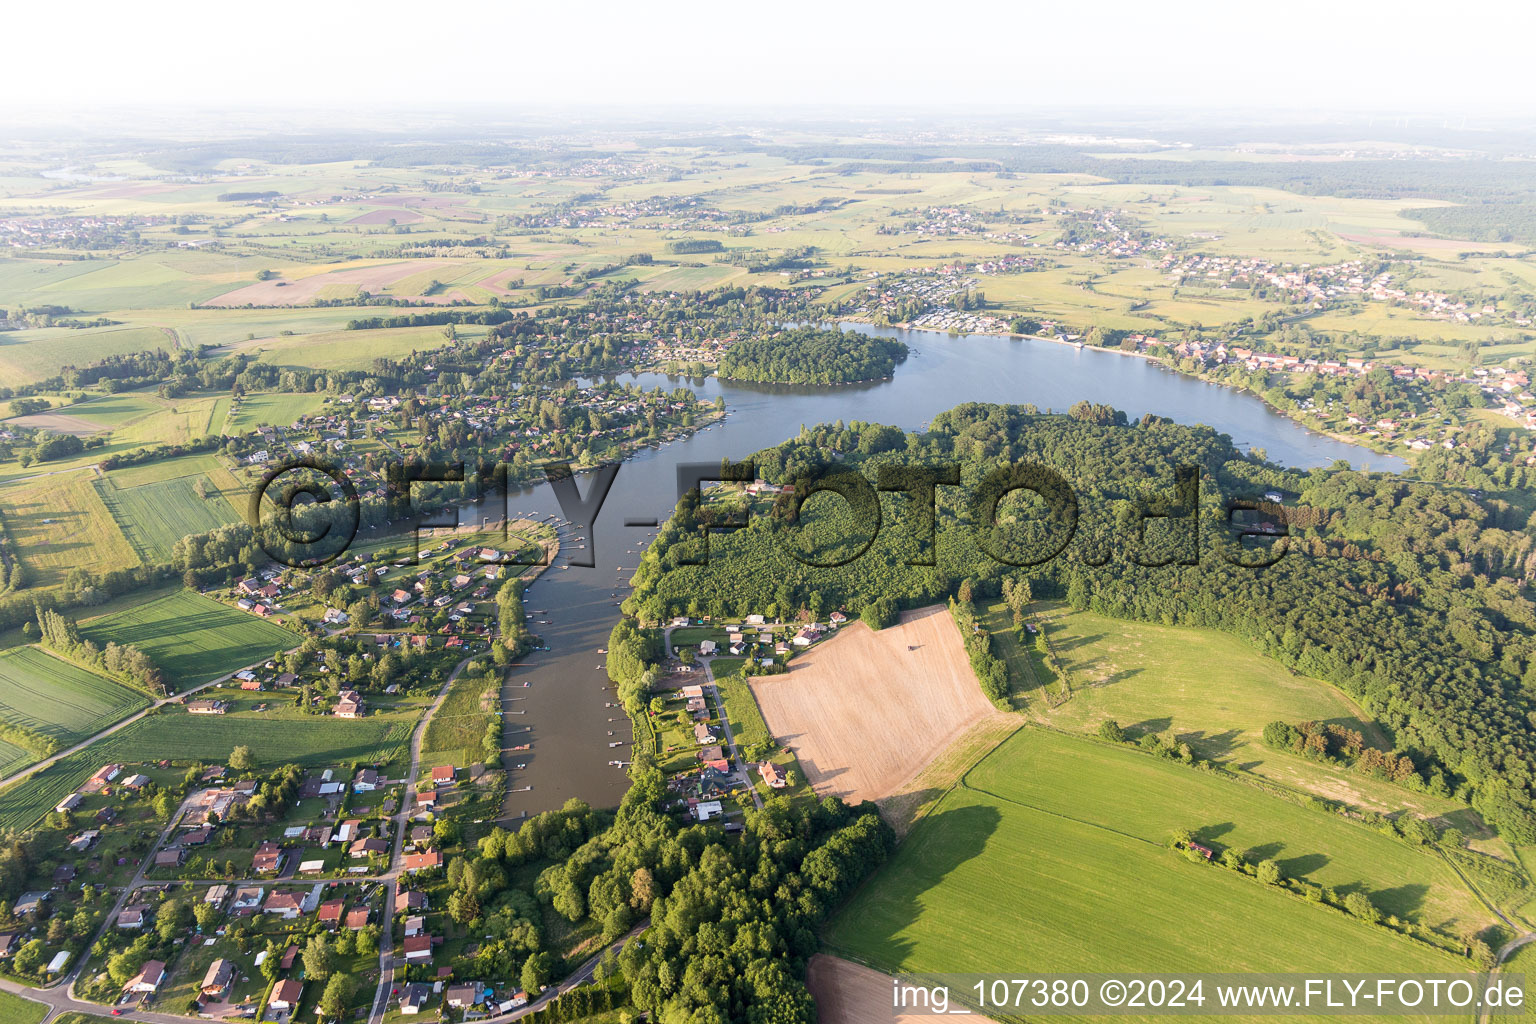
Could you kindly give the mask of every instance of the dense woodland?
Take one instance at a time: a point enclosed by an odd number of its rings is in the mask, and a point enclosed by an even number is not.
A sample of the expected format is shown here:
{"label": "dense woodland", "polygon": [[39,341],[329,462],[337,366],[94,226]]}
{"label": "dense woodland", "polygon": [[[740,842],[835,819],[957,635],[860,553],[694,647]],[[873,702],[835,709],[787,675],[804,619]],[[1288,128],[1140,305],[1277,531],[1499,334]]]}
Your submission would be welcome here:
{"label": "dense woodland", "polygon": [[641,755],[631,772],[634,782],[616,814],[596,812],[574,799],[564,809],[534,816],[512,832],[498,828],[481,840],[474,855],[449,862],[450,914],[486,935],[471,969],[496,977],[513,965],[529,990],[551,977],[538,909],[541,902],[572,923],[599,923],[605,941],[613,941],[649,917],[646,941],[627,943],[616,961],[600,965],[599,978],[620,972],[635,1005],[665,1024],[813,1024],[816,1010],[803,982],[807,962],[818,947],[816,930],[827,915],[890,854],[895,837],[870,803],[853,808],[835,799],[812,803],[773,799],[761,811],[749,810],[740,842],[711,827],[679,827],[658,807],[668,796],[662,774]]}
{"label": "dense woodland", "polygon": [[[923,435],[862,423],[819,426],[756,456],[755,471],[771,481],[794,482],[799,497],[832,479],[859,504],[828,494],[756,508],[748,529],[711,531],[708,565],[681,564],[702,555],[701,531],[723,521],[726,503],[685,501],[642,561],[626,610],[646,621],[677,613],[822,617],[840,607],[855,613],[883,597],[910,608],[943,600],[965,585],[978,597],[1001,592],[1005,579],[1027,578],[1036,597],[1066,598],[1074,607],[1146,621],[1216,627],[1240,636],[1292,668],[1338,685],[1361,702],[1393,734],[1395,748],[1415,764],[1410,785],[1467,799],[1512,840],[1536,842],[1536,611],[1521,585],[1536,573],[1531,524],[1522,513],[1443,486],[1339,468],[1305,474],[1240,454],[1226,436],[1149,417],[1132,425],[1111,410],[1083,405],[1071,415],[1043,416],[1026,407],[967,404],[940,415]],[[931,532],[907,495],[873,491],[882,467],[958,464],[960,486],[936,486],[937,521]],[[1198,467],[1199,509],[1175,485],[1180,466]],[[1048,467],[1069,485],[1073,500],[1046,475],[1008,470],[1017,463]],[[1031,481],[1052,500],[1002,489]],[[1262,496],[1273,489],[1285,495],[1284,509]],[[879,530],[869,510],[873,499],[880,509]],[[870,481],[861,494],[849,473]]]}
{"label": "dense woodland", "polygon": [[738,341],[727,350],[720,364],[720,376],[731,379],[770,383],[830,385],[889,378],[897,362],[906,358],[907,346],[899,341],[852,332],[801,326],[769,336]]}

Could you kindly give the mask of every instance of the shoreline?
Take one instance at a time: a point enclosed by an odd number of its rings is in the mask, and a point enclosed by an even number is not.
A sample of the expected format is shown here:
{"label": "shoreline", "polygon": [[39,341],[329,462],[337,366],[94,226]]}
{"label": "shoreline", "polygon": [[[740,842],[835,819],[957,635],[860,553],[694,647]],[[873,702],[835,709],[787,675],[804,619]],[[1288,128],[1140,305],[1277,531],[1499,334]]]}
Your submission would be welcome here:
{"label": "shoreline", "polygon": [[[891,329],[960,337],[982,337],[1045,342],[1077,349],[1140,359],[1186,378],[1251,396],[1261,402],[1265,408],[1308,431],[1341,443],[1366,449],[1376,454],[1401,460],[1407,468],[1401,470],[1356,470],[1364,472],[1390,472],[1399,476],[1413,475],[1414,465],[1410,458],[1372,443],[1369,439],[1348,435],[1309,423],[1274,405],[1261,394],[1249,387],[1202,374],[1193,374],[1171,363],[1168,357],[1090,345],[1054,337],[1025,334],[943,330],[926,327],[915,327],[903,323],[891,325]],[[849,319],[835,322],[878,326],[863,320]]]}

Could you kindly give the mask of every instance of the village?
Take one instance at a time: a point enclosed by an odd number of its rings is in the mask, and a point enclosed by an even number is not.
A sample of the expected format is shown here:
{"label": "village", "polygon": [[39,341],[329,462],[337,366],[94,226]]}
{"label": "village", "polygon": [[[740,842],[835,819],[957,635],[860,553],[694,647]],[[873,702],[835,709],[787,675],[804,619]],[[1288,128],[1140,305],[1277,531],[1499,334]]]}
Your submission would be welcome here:
{"label": "village", "polygon": [[[488,772],[438,763],[402,777],[377,766],[303,771],[292,766],[265,778],[221,766],[177,771],[165,764],[136,769],[109,763],[60,803],[55,817],[91,826],[71,829],[66,847],[35,870],[49,873],[49,886],[26,892],[0,914],[0,970],[47,981],[75,967],[96,922],[101,934],[89,947],[91,966],[74,981],[79,997],[124,1009],[153,1010],[208,1019],[295,1020],[371,1006],[384,948],[386,969],[394,971],[388,1019],[454,1010],[456,1018],[508,1012],[530,1001],[526,991],[476,979],[470,966],[473,940],[448,912],[447,851],[463,850],[469,830],[497,799]],[[159,791],[158,809],[184,785],[186,793],[152,844],[119,845],[117,833],[154,822],[147,793]]]}

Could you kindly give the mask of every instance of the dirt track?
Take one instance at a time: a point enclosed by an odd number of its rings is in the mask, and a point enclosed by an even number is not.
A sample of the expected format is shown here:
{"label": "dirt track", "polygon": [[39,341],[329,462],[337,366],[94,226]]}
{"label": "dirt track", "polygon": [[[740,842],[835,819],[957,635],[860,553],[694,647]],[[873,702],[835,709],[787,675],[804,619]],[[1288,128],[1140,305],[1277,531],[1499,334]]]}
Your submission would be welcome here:
{"label": "dirt track", "polygon": [[970,668],[956,627],[946,608],[937,606],[904,614],[900,623],[877,633],[861,622],[843,627],[840,634],[792,662],[789,674],[756,678],[751,686],[774,738],[794,748],[808,780],[820,795],[837,795],[851,801],[878,800],[901,791],[930,762],[978,722],[1002,715],[985,699]]}

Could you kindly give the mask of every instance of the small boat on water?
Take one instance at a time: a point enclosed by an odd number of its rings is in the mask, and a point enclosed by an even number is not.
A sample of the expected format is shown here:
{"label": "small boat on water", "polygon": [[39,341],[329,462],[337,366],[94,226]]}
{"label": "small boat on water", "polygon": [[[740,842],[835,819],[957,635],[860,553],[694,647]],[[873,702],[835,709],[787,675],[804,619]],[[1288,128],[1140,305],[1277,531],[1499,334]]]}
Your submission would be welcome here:
{"label": "small boat on water", "polygon": [[611,742],[607,745],[611,748],[620,747],[623,745],[623,741],[614,741],[616,742]]}

